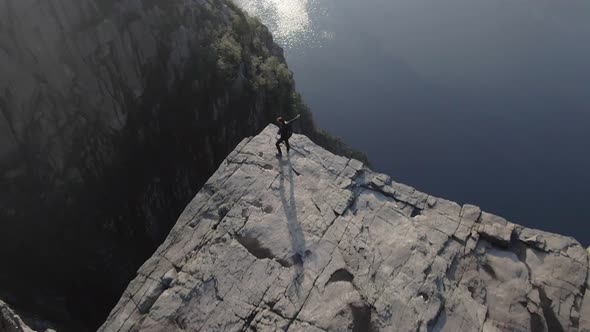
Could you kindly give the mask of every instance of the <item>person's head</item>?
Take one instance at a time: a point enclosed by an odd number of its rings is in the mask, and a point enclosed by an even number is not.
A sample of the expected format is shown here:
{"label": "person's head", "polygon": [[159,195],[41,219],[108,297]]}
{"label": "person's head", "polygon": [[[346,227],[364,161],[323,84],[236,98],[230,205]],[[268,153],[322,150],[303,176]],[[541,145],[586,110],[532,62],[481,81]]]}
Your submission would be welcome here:
{"label": "person's head", "polygon": [[277,119],[277,123],[282,124],[284,123],[284,121],[283,117],[278,117]]}

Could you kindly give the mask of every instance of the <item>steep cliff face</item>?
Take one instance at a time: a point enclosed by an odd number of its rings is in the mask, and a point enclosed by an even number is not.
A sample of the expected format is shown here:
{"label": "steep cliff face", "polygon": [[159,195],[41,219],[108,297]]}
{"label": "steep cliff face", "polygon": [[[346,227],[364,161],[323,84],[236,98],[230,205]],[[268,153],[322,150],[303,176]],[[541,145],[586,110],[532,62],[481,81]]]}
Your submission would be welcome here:
{"label": "steep cliff face", "polygon": [[274,44],[266,28],[224,0],[50,0],[46,1],[0,0],[0,195],[0,251],[2,255],[0,274],[0,298],[78,331],[100,324],[138,267],[165,237],[183,208],[231,150],[244,137],[255,134],[278,115],[304,114],[298,128],[336,148],[344,147],[315,130],[309,113],[294,90],[292,75],[285,64],[281,49]]}
{"label": "steep cliff face", "polygon": [[291,155],[282,159],[275,157],[273,138],[276,128],[271,125],[255,137],[243,140],[228,157],[187,207],[166,240],[141,268],[100,331],[278,331],[590,331],[590,297],[588,293],[588,255],[583,247],[571,238],[522,227],[471,205],[461,206],[453,202],[434,197],[393,181],[388,175],[374,173],[359,161],[331,154],[299,134],[293,138]]}

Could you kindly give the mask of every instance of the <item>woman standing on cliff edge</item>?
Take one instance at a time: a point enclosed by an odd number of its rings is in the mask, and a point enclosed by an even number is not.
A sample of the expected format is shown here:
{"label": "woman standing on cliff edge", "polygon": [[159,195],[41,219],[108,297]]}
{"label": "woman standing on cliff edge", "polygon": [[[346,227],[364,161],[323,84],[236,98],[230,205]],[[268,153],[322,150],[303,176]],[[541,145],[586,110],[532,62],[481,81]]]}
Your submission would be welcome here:
{"label": "woman standing on cliff edge", "polygon": [[287,150],[287,154],[290,152],[290,147],[288,139],[292,136],[293,132],[291,123],[296,120],[299,119],[300,115],[297,115],[294,119],[287,121],[284,120],[283,117],[278,117],[277,122],[279,126],[279,130],[277,134],[279,138],[277,142],[276,141],[276,146],[278,150],[277,156],[282,156],[282,152],[281,149],[280,144],[284,142],[286,146]]}

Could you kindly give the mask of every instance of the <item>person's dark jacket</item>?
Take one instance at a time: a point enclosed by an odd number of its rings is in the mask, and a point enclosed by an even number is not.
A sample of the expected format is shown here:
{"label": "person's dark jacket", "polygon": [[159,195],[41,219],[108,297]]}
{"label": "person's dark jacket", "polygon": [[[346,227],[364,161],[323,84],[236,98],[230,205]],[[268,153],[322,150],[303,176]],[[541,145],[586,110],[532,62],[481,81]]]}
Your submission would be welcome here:
{"label": "person's dark jacket", "polygon": [[299,115],[293,119],[288,121],[284,121],[283,123],[279,124],[279,129],[277,133],[281,138],[289,138],[293,132],[291,123],[299,118]]}

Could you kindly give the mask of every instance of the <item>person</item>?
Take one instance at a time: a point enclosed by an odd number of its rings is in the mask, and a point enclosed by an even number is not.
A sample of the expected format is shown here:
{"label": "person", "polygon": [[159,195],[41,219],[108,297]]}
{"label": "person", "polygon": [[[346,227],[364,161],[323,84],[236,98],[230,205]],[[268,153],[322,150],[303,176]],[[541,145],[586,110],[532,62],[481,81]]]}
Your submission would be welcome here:
{"label": "person", "polygon": [[282,152],[281,149],[280,144],[284,142],[286,146],[287,150],[287,155],[290,150],[289,139],[292,135],[293,131],[291,123],[296,120],[299,119],[300,115],[297,115],[295,118],[289,121],[285,121],[282,116],[277,118],[277,122],[279,126],[279,130],[277,134],[279,138],[277,142],[276,141],[276,146],[278,150],[278,156],[282,156]]}

